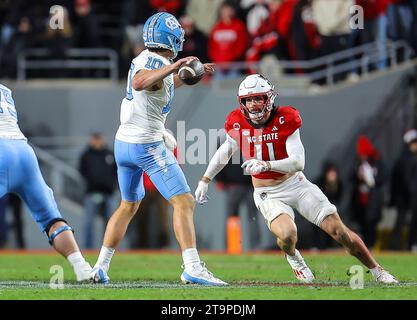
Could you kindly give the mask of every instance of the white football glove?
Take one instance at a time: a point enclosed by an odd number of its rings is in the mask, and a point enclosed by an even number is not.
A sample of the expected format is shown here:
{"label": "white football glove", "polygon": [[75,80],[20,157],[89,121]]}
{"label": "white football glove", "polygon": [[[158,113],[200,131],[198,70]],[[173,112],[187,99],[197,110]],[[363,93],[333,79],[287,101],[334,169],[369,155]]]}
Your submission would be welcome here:
{"label": "white football glove", "polygon": [[207,202],[208,202],[209,198],[207,195],[209,183],[199,180],[198,186],[195,192],[195,198],[197,202],[198,203],[202,205]]}
{"label": "white football glove", "polygon": [[177,145],[177,142],[175,138],[169,131],[165,130],[164,129],[163,136],[164,142],[167,148],[172,152],[173,152]]}
{"label": "white football glove", "polygon": [[251,160],[246,160],[242,165],[241,167],[245,169],[246,172],[252,175],[261,173],[267,171],[269,171],[271,169],[269,164],[265,161],[263,161],[255,159],[249,159]]}

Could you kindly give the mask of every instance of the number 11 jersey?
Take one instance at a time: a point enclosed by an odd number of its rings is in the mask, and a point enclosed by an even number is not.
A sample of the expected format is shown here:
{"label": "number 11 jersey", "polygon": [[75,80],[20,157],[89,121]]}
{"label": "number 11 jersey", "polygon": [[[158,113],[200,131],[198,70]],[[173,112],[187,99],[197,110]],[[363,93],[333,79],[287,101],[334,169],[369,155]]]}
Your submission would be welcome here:
{"label": "number 11 jersey", "polygon": [[[282,106],[273,108],[269,119],[264,125],[257,125],[251,122],[243,115],[240,108],[234,110],[227,116],[225,124],[225,129],[228,136],[237,142],[241,150],[242,154],[244,160],[255,159],[266,161],[271,161],[284,159],[288,157],[286,146],[286,141],[289,136],[302,126],[302,121],[298,111],[294,108],[290,106]],[[284,175],[283,173],[268,171],[253,176],[259,179],[269,179],[278,178]]]}

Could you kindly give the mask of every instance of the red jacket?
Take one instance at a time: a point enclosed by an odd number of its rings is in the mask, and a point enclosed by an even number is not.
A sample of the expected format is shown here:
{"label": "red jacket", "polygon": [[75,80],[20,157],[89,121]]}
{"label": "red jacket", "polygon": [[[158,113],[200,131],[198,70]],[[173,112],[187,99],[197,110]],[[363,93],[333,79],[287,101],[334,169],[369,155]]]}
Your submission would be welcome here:
{"label": "red jacket", "polygon": [[181,0],[150,0],[150,5],[156,10],[161,12],[164,11],[171,13],[171,14],[176,15],[179,10],[183,4]]}
{"label": "red jacket", "polygon": [[286,38],[289,38],[290,27],[293,17],[293,10],[295,5],[297,4],[298,0],[285,0],[275,12],[271,12],[269,23],[273,30],[269,30],[278,32],[279,36]]}
{"label": "red jacket", "polygon": [[381,15],[386,13],[388,4],[392,0],[356,0],[357,5],[359,5],[363,7],[364,11],[364,18],[368,20],[377,18]]}
{"label": "red jacket", "polygon": [[235,17],[228,25],[221,21],[215,24],[210,34],[208,45],[208,53],[211,60],[216,63],[223,62],[230,62],[242,60],[248,43],[248,37],[245,24]]}

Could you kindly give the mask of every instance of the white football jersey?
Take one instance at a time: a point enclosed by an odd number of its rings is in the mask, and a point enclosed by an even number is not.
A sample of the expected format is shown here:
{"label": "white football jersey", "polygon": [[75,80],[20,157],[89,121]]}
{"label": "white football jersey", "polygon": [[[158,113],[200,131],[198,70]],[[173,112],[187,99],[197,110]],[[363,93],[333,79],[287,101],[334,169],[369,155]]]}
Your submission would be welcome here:
{"label": "white football jersey", "polygon": [[116,139],[124,142],[133,143],[151,143],[163,140],[163,134],[166,118],[172,105],[172,101],[174,94],[174,76],[171,74],[164,78],[162,88],[156,91],[143,90],[137,91],[132,88],[132,80],[138,71],[144,69],[149,70],[158,69],[166,65],[171,64],[171,61],[155,53],[145,50],[134,59],[132,61],[128,77],[126,97],[122,100],[121,107],[120,118],[121,124],[116,134]]}
{"label": "white football jersey", "polygon": [[21,131],[18,125],[17,113],[15,107],[14,101],[12,97],[12,91],[4,85],[0,84],[0,139],[22,139],[26,140],[26,138]]}

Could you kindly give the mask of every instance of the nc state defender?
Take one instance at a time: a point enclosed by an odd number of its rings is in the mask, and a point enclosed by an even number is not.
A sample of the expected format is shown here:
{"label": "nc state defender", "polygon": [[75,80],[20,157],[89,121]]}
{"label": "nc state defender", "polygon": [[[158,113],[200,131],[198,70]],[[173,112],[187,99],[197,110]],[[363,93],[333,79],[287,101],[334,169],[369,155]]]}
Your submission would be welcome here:
{"label": "nc state defender", "polygon": [[240,148],[245,162],[241,165],[252,177],[255,204],[263,215],[270,230],[277,238],[278,245],[286,253],[286,257],[298,280],[308,283],[314,281],[314,276],[296,247],[297,237],[297,230],[294,220],[294,208],[308,220],[321,228],[343,246],[351,254],[368,267],[377,282],[389,284],[399,283],[396,279],[377,263],[359,236],[345,226],[339,216],[335,207],[316,185],[307,180],[302,171],[305,163],[304,147],[300,139],[299,129],[302,124],[299,112],[291,106],[274,106],[275,95],[273,86],[261,74],[249,75],[240,85],[238,96],[240,107],[234,110],[227,116],[225,127],[227,138],[214,155],[195,192],[196,201],[203,205],[208,199],[207,195],[209,183],[226,165],[233,154]]}

